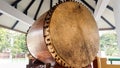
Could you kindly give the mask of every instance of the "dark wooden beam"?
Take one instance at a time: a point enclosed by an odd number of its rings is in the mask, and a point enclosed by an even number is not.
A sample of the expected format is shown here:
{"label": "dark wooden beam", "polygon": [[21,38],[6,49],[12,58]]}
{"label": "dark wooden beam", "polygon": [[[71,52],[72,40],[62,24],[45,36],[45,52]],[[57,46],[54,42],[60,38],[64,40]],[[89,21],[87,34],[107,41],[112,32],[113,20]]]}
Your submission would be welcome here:
{"label": "dark wooden beam", "polygon": [[13,7],[17,8],[17,4],[22,0],[18,0],[14,1],[11,5],[11,6],[15,6]]}
{"label": "dark wooden beam", "polygon": [[94,0],[97,5],[98,0]]}
{"label": "dark wooden beam", "polygon": [[62,0],[58,0],[58,3],[62,2],[60,1]]}
{"label": "dark wooden beam", "polygon": [[27,15],[27,13],[29,9],[35,1],[36,0],[31,0],[31,1],[28,5],[23,12],[23,13]]}
{"label": "dark wooden beam", "polygon": [[115,26],[110,23],[105,17],[101,16],[102,19],[109,25],[114,29],[115,29]]}
{"label": "dark wooden beam", "polygon": [[12,29],[16,28],[14,27],[19,23],[18,19],[11,28]]}
{"label": "dark wooden beam", "polygon": [[53,4],[53,0],[50,0],[50,10],[52,8]]}
{"label": "dark wooden beam", "polygon": [[99,28],[100,31],[107,30],[114,30],[116,28]]}
{"label": "dark wooden beam", "polygon": [[0,27],[12,30],[22,33],[26,34],[28,33],[15,29],[11,29],[10,27],[2,25],[0,25]]}
{"label": "dark wooden beam", "polygon": [[81,0],[81,2],[82,2],[89,8],[94,12],[94,8],[90,5],[84,0]]}
{"label": "dark wooden beam", "polygon": [[34,19],[35,21],[37,17],[39,12],[44,0],[41,0],[37,10],[35,16],[34,15]]}
{"label": "dark wooden beam", "polygon": [[114,11],[114,9],[109,5],[108,4],[106,8],[110,9],[108,10]]}
{"label": "dark wooden beam", "polygon": [[0,12],[0,16],[2,16],[4,14]]}

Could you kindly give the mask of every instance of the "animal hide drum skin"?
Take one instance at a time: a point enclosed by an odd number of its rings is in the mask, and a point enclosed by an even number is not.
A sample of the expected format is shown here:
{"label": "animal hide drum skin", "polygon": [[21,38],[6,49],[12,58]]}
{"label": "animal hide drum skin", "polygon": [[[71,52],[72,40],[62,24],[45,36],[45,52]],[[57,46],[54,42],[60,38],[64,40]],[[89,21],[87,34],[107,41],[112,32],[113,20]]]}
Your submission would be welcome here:
{"label": "animal hide drum skin", "polygon": [[45,63],[50,63],[54,65],[54,64],[56,61],[59,65],[70,68],[80,68],[84,67],[88,65],[93,61],[97,54],[99,46],[99,39],[98,28],[93,16],[91,13],[85,6],[78,2],[72,1],[67,1],[59,3],[50,10],[39,17],[39,19],[34,22],[34,23],[28,31],[27,38],[27,46],[31,54],[36,58]]}

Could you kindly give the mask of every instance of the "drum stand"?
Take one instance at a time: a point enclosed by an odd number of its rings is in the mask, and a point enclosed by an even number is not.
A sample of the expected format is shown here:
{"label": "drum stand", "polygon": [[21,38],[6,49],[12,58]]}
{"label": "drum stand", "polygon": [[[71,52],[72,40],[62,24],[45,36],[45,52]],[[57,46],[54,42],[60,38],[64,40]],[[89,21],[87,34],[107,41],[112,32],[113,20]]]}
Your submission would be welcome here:
{"label": "drum stand", "polygon": [[[50,66],[52,65],[49,63],[46,64],[37,59],[33,58],[30,54],[29,56],[28,54],[29,62],[26,66],[26,68],[66,68],[64,67],[63,67],[56,63],[55,64],[54,66]],[[91,64],[86,67],[83,68],[92,68]],[[95,67],[93,64],[93,68],[96,68],[98,67]],[[93,63],[94,63],[94,62],[93,61]]]}
{"label": "drum stand", "polygon": [[56,63],[55,66],[50,66],[52,65],[48,63],[46,64],[45,64],[42,62],[36,59],[29,59],[29,64],[26,65],[26,68],[66,68],[59,65]]}
{"label": "drum stand", "polygon": [[45,64],[40,61],[36,59],[32,60],[34,59],[29,59],[29,64],[25,66],[27,67],[25,68],[50,68],[50,64]]}
{"label": "drum stand", "polygon": [[[26,65],[26,68],[66,68],[64,67],[63,67],[57,64],[55,66],[51,66],[48,62],[48,64],[44,64],[44,63],[36,59],[32,60],[34,59],[29,59],[29,64]],[[83,67],[86,68],[92,68],[91,65],[86,66],[88,67]]]}

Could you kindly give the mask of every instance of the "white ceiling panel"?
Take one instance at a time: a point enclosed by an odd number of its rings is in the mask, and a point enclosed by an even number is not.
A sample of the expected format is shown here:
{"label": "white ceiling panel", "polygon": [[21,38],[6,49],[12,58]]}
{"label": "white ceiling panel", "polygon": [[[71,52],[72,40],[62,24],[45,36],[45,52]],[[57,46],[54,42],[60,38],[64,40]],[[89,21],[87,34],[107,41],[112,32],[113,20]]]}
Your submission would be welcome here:
{"label": "white ceiling panel", "polygon": [[[33,0],[22,0],[20,2],[18,2],[18,4],[17,4],[17,8],[13,8],[21,12],[20,14],[18,14],[20,17],[17,18],[20,18],[21,17],[21,15],[23,16],[21,19],[24,18],[24,21],[25,21],[25,19],[28,20],[26,17],[24,17],[24,15],[32,19],[34,19],[36,13],[40,4],[41,0],[35,0],[34,3],[30,6],[30,8],[28,9],[28,12],[27,15],[24,14],[23,12],[30,3]],[[3,14],[3,15],[0,16],[0,25],[6,26],[10,28],[15,24],[16,20],[20,20],[16,18],[16,19],[13,19]],[[102,12],[101,16],[103,16],[107,21],[114,26],[115,26],[114,15],[113,11],[108,8],[106,8],[104,9],[104,12]],[[51,2],[51,0],[43,0],[43,2],[40,9],[39,12],[38,11],[37,18],[39,18],[41,15],[50,9],[50,2]],[[30,25],[27,25],[26,24],[20,21],[14,28],[15,30],[19,30],[19,31],[26,32],[31,24],[35,21],[32,20],[31,21],[29,20],[29,22],[25,22],[29,24],[30,23]],[[86,6],[87,6],[87,8],[91,11],[91,13],[93,13],[93,10],[90,7],[92,7],[94,10],[97,10],[95,9],[97,4],[95,3],[95,0],[74,0],[80,2],[82,2]],[[104,29],[104,28],[113,28],[104,19],[100,18],[100,20],[97,21],[97,24],[100,30],[101,28]],[[1,1],[5,1],[5,2],[9,3],[9,7],[13,3],[18,0],[1,0]],[[58,3],[58,0],[52,0],[52,6],[57,4],[56,3]],[[113,9],[112,7],[112,2],[110,1],[108,5]],[[84,3],[85,2],[90,5],[89,6]],[[21,14],[22,12],[24,15]],[[61,0],[62,2],[63,0]],[[12,13],[14,13],[14,11]],[[83,1],[85,1],[83,2]],[[15,15],[16,16],[16,14]],[[14,7],[14,6],[13,6]],[[101,8],[102,8],[102,7]],[[1,9],[1,8],[0,8]],[[11,10],[12,11],[12,10]],[[16,13],[16,12],[15,12]],[[99,13],[98,13],[99,14]]]}

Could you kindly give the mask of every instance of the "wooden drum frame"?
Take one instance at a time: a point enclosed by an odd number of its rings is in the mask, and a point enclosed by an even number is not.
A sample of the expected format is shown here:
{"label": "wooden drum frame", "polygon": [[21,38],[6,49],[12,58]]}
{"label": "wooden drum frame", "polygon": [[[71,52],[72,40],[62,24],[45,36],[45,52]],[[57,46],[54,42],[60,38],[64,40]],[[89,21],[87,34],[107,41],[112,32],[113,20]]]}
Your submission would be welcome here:
{"label": "wooden drum frame", "polygon": [[80,68],[84,67],[88,65],[93,61],[97,54],[99,46],[99,39],[98,28],[93,16],[90,12],[85,6],[78,2],[72,1],[67,1],[59,3],[50,10],[41,16],[31,27],[28,31],[27,38],[27,46],[31,54],[36,58],[45,63],[51,63],[53,66],[55,63],[56,62],[62,66],[70,68]]}

